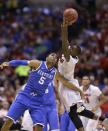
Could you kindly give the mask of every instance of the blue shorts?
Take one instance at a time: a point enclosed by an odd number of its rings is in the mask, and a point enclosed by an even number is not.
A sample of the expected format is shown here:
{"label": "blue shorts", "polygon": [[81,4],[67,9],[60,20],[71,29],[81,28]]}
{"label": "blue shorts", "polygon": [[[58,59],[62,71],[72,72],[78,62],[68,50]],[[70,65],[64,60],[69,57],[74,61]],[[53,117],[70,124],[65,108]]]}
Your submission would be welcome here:
{"label": "blue shorts", "polygon": [[42,105],[38,106],[40,105],[36,106],[29,105],[31,104],[29,102],[28,105],[22,103],[21,100],[17,99],[12,103],[12,104],[8,112],[7,117],[11,119],[15,122],[24,114],[25,110],[27,110],[28,109],[32,119],[33,123],[34,126],[38,124],[44,126],[46,114],[44,107]]}
{"label": "blue shorts", "polygon": [[47,131],[48,129],[47,128],[47,124],[49,124],[50,131],[51,130],[58,130],[59,128],[59,123],[58,114],[56,106],[49,106],[47,107],[46,105],[45,109],[46,111],[46,115],[45,126],[43,130],[43,131]]}
{"label": "blue shorts", "polygon": [[64,112],[64,114],[60,115],[60,131],[75,131],[76,130],[74,125],[71,120],[67,112]]}

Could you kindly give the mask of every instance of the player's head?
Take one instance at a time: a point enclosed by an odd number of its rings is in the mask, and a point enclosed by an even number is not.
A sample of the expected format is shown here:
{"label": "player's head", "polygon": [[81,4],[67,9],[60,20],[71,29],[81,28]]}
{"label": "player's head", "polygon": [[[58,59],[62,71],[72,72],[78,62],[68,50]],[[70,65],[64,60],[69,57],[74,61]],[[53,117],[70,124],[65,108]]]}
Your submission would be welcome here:
{"label": "player's head", "polygon": [[73,46],[69,46],[70,54],[73,56],[79,56],[81,53],[81,48],[77,45],[71,45]]}
{"label": "player's head", "polygon": [[86,86],[85,87],[89,85],[90,83],[90,78],[87,76],[83,76],[82,79],[82,86]]}
{"label": "player's head", "polygon": [[52,65],[56,65],[58,60],[57,54],[56,53],[53,53],[49,54],[46,58],[46,62],[50,63]]}

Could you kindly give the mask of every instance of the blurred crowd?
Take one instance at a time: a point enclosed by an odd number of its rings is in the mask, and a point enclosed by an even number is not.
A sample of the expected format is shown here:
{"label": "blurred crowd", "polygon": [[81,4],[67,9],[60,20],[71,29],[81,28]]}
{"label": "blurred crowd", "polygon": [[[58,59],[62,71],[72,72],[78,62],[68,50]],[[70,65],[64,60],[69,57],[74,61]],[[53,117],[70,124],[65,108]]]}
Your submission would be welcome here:
{"label": "blurred crowd", "polygon": [[[39,59],[44,60],[46,56],[49,52],[58,51],[61,47],[61,36],[60,36],[63,11],[64,8],[73,7],[78,10],[79,16],[78,20],[76,23],[69,27],[69,41],[73,41],[73,44],[78,44],[82,49],[82,53],[80,57],[80,61],[76,68],[75,72],[75,76],[81,81],[81,77],[85,75],[89,75],[92,82],[96,85],[108,96],[108,5],[105,5],[100,8],[96,8],[94,5],[94,8],[86,8],[80,5],[74,5],[70,3],[66,5],[66,6],[62,8],[55,6],[46,7],[42,7],[30,5],[30,2],[26,0],[11,0],[0,0],[0,63],[14,59],[34,59],[38,58]],[[15,70],[10,67],[0,71],[0,121],[5,115],[17,92],[24,83],[28,76],[29,72],[29,67],[25,67],[19,66]],[[105,113],[107,104],[103,108],[103,111],[105,107]],[[108,106],[107,111],[108,113]]]}

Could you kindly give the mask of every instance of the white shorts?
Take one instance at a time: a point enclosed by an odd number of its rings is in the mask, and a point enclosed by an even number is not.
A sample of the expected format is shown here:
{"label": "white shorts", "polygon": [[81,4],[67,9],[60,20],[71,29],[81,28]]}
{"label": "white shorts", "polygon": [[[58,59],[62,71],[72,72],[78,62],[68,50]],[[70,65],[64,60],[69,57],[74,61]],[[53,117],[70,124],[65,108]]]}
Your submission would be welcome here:
{"label": "white shorts", "polygon": [[[96,128],[98,124],[98,120],[94,120],[81,116],[81,119],[83,123],[83,125],[86,131],[94,131]],[[95,113],[95,114],[99,116],[101,116],[101,110]]]}
{"label": "white shorts", "polygon": [[[70,107],[75,104],[79,102],[82,102],[81,98],[80,93],[68,88],[69,87],[65,87],[61,84],[63,83],[59,83],[59,92],[61,99],[65,106],[67,111],[69,112],[70,111]],[[79,84],[77,79],[72,79],[74,80],[69,81],[74,84],[78,87],[80,88]]]}

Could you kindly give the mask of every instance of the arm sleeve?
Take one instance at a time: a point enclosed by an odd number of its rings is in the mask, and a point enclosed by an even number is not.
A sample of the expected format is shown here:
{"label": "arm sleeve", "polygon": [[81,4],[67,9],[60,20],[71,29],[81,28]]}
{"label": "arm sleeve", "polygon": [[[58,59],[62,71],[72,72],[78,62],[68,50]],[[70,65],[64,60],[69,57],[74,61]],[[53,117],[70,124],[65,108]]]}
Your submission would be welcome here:
{"label": "arm sleeve", "polygon": [[9,65],[12,66],[16,66],[23,65],[24,66],[29,64],[29,61],[27,60],[13,60],[9,62]]}

